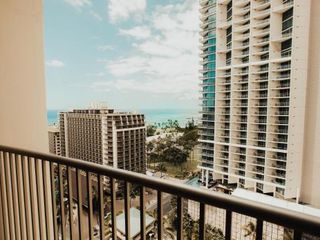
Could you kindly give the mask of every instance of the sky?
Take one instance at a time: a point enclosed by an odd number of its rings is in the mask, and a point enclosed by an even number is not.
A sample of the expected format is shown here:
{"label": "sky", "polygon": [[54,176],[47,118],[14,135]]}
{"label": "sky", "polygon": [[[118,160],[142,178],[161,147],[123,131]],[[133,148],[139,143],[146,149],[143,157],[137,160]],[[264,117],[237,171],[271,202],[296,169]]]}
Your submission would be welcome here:
{"label": "sky", "polygon": [[198,99],[199,95],[199,59],[198,55],[199,27],[198,0],[45,0],[45,51],[46,71],[47,109],[65,109],[86,107],[93,103],[102,102],[113,108],[120,109],[167,109],[184,108],[196,109],[199,103]]}

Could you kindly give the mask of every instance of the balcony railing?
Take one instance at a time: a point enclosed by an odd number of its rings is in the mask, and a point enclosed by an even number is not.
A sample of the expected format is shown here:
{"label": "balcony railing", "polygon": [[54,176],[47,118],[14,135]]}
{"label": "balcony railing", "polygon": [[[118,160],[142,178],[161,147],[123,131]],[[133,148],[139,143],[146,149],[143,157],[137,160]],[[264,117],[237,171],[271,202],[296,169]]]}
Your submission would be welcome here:
{"label": "balcony railing", "polygon": [[291,48],[287,48],[289,49],[285,49],[281,51],[281,57],[283,58],[287,57],[291,57],[291,51],[292,53]]}
{"label": "balcony railing", "polygon": [[[141,212],[139,219],[141,239],[146,239],[146,188],[154,189],[157,193],[156,209],[157,215],[155,224],[157,228],[157,239],[164,239],[164,193],[169,193],[177,198],[177,239],[183,239],[184,206],[184,200],[189,199],[200,203],[199,224],[199,239],[205,239],[206,205],[218,207],[226,210],[224,231],[225,239],[231,239],[232,225],[232,213],[237,212],[257,219],[256,224],[256,239],[261,240],[263,235],[264,222],[269,222],[292,229],[294,233],[294,239],[301,239],[302,234],[320,235],[320,222],[318,218],[292,211],[238,198],[220,193],[200,189],[159,179],[136,173],[84,161],[9,147],[0,146],[0,170],[1,182],[0,200],[1,205],[0,212],[0,231],[0,239],[68,239],[84,239],[84,231],[88,232],[90,239],[117,239],[116,198],[117,191],[123,191],[124,211],[125,239],[131,239],[130,200],[131,188],[133,184],[138,187],[140,194],[139,203]],[[110,205],[110,227],[105,226],[105,188],[109,189]],[[93,210],[93,197],[95,191],[96,198],[99,228],[94,228]],[[88,210],[87,222],[83,214],[85,203]],[[84,190],[81,185],[83,175],[87,183]],[[77,203],[77,212],[70,211]],[[115,184],[123,181],[122,188]],[[75,219],[72,224],[68,224],[68,220]],[[111,236],[104,235],[109,231]],[[88,196],[82,196],[86,191]],[[76,195],[76,199],[69,197]],[[98,231],[97,237],[93,235]],[[75,179],[76,185],[72,184]],[[97,187],[94,191],[93,185]]]}

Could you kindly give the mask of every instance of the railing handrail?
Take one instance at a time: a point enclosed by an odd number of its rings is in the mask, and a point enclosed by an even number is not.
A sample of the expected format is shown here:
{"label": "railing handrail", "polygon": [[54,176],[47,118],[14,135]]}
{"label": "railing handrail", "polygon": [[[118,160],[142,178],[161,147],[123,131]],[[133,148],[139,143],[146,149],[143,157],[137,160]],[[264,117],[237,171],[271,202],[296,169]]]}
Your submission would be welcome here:
{"label": "railing handrail", "polygon": [[122,180],[144,186],[145,187],[158,190],[209,205],[256,218],[265,221],[277,224],[282,226],[299,230],[302,232],[320,236],[320,218],[290,210],[265,204],[243,199],[237,197],[203,189],[199,189],[183,184],[176,183],[166,180],[162,180],[142,174],[93,163],[77,159],[65,157],[23,149],[0,145],[0,151],[6,152],[41,160],[60,164],[76,168],[93,173],[113,178],[118,180]]}

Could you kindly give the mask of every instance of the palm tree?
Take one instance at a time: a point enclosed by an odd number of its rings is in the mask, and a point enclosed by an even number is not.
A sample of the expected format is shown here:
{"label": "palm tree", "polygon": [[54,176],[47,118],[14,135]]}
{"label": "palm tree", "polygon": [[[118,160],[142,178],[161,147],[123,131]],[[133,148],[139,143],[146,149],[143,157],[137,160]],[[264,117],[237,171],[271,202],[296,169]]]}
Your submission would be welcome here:
{"label": "palm tree", "polygon": [[225,238],[221,229],[214,227],[210,226],[212,225],[206,224],[205,227],[205,239],[208,240],[214,239],[215,240],[224,240]]}
{"label": "palm tree", "polygon": [[163,172],[167,172],[167,170],[164,164],[165,163],[160,163],[157,168],[158,170],[159,172],[160,170],[161,175],[161,179],[163,175]]}
{"label": "palm tree", "polygon": [[292,230],[288,229],[289,228],[284,228],[284,234],[283,239],[286,240],[293,240],[293,234]]}
{"label": "palm tree", "polygon": [[92,197],[93,209],[94,211],[98,211],[99,209],[99,201],[98,192],[95,186],[92,186],[92,193],[93,199]]}
{"label": "palm tree", "polygon": [[151,154],[154,150],[155,146],[153,142],[151,141],[149,142],[148,142],[146,146],[147,150],[147,166],[148,164],[150,168],[151,159],[151,155],[153,154]]}
{"label": "palm tree", "polygon": [[192,239],[195,232],[196,231],[195,226],[195,222],[191,217],[189,214],[185,213],[184,216],[184,230],[186,239],[190,240]]}
{"label": "palm tree", "polygon": [[[171,225],[170,218],[169,220],[168,216],[164,216],[163,221],[163,231],[164,235],[169,236],[170,236],[170,239],[176,239],[175,236],[174,230]],[[153,209],[155,210],[149,211],[146,213],[155,219],[155,225],[157,225],[157,209]],[[155,233],[154,231],[155,235],[157,235],[156,231]]]}
{"label": "palm tree", "polygon": [[243,227],[243,228],[245,232],[244,237],[248,237],[251,236],[252,240],[256,239],[256,225],[252,222],[250,221],[249,223],[244,226]]}
{"label": "palm tree", "polygon": [[[199,220],[193,220],[190,215],[186,212],[184,214],[184,226],[185,239],[190,240],[194,240],[199,239]],[[221,229],[212,226],[208,224],[205,224],[205,240],[224,240],[225,238]]]}

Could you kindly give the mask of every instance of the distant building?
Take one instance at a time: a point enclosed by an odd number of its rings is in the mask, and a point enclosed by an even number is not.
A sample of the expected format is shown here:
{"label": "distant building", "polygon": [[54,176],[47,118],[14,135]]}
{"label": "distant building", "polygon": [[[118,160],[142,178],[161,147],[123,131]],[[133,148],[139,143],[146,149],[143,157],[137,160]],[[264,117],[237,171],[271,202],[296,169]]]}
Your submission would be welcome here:
{"label": "distant building", "polygon": [[60,135],[60,131],[58,127],[59,126],[53,125],[48,127],[48,131],[49,147],[49,152],[53,154],[60,155],[61,155],[61,146]]}
{"label": "distant building", "polygon": [[61,155],[69,157],[76,158],[100,164],[112,166],[118,168],[136,172],[145,173],[146,169],[146,160],[145,145],[146,137],[144,115],[140,114],[124,112],[116,112],[112,109],[102,108],[97,109],[77,109],[72,111],[60,113]]}

